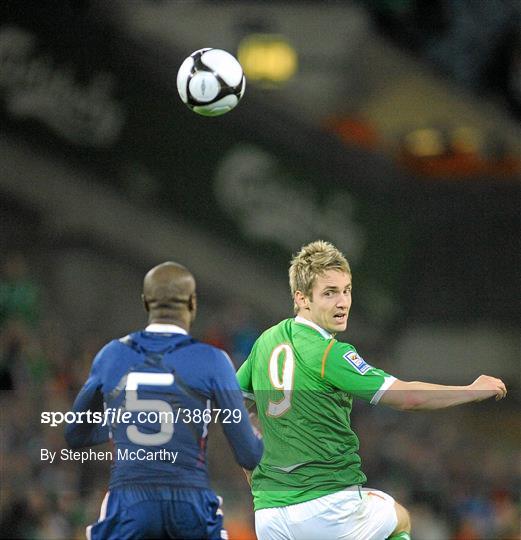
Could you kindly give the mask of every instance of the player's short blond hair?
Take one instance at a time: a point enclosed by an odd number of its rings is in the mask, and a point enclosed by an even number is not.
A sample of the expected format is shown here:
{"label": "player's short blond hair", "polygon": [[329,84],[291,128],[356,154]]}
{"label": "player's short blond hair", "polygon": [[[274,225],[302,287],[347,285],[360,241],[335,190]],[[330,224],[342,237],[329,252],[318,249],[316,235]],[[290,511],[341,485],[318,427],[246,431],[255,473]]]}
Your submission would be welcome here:
{"label": "player's short blond hair", "polygon": [[[345,257],[335,246],[328,242],[320,240],[317,240],[302,247],[300,251],[295,255],[291,261],[289,269],[289,282],[291,292],[293,299],[296,291],[300,291],[306,296],[311,297],[316,278],[329,270],[337,270],[351,275],[350,265]],[[298,314],[298,306],[294,301],[294,313]]]}

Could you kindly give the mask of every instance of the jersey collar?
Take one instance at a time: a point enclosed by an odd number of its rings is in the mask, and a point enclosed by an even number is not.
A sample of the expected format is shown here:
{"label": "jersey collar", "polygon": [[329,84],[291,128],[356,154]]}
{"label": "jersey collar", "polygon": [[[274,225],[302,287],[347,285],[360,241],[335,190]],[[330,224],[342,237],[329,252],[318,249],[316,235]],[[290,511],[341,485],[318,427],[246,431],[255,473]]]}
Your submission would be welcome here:
{"label": "jersey collar", "polygon": [[181,334],[188,335],[187,331],[177,325],[171,324],[152,323],[148,325],[145,329],[146,332],[159,333],[176,333]]}
{"label": "jersey collar", "polygon": [[314,329],[320,333],[325,339],[330,339],[334,336],[328,332],[315,323],[305,318],[300,316],[296,316],[295,318],[295,322],[306,325]]}

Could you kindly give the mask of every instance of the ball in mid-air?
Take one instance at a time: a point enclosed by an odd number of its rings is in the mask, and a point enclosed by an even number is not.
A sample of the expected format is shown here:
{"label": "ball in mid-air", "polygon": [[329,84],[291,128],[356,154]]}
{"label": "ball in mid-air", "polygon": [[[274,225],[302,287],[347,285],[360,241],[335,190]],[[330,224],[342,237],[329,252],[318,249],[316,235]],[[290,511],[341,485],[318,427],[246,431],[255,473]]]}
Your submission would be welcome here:
{"label": "ball in mid-air", "polygon": [[240,64],[233,55],[221,49],[205,48],[196,51],[186,58],[180,67],[177,76],[177,88],[182,101],[193,111],[204,116],[219,116],[233,109],[238,103],[244,94],[246,81]]}

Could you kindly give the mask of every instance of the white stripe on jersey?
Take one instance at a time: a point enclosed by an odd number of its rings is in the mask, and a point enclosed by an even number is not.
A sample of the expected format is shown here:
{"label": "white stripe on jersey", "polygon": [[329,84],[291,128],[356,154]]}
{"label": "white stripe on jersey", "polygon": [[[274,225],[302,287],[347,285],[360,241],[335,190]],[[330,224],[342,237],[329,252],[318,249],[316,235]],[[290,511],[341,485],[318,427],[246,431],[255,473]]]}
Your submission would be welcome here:
{"label": "white stripe on jersey", "polygon": [[385,377],[384,381],[380,388],[374,395],[370,402],[372,405],[376,405],[380,400],[383,395],[392,384],[397,380],[396,378],[392,376],[387,376],[389,377]]}

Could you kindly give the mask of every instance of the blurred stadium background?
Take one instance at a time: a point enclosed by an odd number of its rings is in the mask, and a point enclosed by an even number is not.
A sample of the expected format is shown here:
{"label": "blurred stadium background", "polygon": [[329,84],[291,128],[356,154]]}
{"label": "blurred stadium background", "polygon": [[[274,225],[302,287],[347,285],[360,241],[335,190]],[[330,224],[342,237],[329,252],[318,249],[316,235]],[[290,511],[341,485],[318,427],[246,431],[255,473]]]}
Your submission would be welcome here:
{"label": "blurred stadium background", "polygon": [[[41,463],[39,448],[64,448],[62,430],[39,425],[41,410],[68,410],[99,346],[145,324],[139,297],[143,273],[158,261],[177,260],[192,269],[198,279],[201,310],[193,335],[227,349],[239,366],[261,329],[292,312],[285,276],[290,257],[305,241],[328,238],[346,253],[354,269],[354,305],[347,335],[367,360],[403,378],[464,385],[483,372],[504,378],[509,388],[508,399],[444,412],[408,414],[356,404],[353,421],[361,440],[361,455],[370,485],[390,492],[411,510],[417,540],[466,540],[520,538],[520,264],[521,80],[520,3],[506,0],[366,0],[338,2],[91,0],[33,2],[4,0],[0,5],[0,199],[1,203],[0,358],[1,469],[0,534],[5,538],[83,538],[85,525],[96,519],[108,479],[108,463]],[[192,50],[210,45],[238,54],[248,77],[246,96],[236,110],[221,118],[207,119],[192,114],[178,99],[174,82],[179,64]],[[232,539],[254,539],[250,492],[217,427],[210,440],[212,485],[224,498],[226,523]]]}

